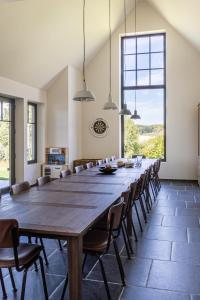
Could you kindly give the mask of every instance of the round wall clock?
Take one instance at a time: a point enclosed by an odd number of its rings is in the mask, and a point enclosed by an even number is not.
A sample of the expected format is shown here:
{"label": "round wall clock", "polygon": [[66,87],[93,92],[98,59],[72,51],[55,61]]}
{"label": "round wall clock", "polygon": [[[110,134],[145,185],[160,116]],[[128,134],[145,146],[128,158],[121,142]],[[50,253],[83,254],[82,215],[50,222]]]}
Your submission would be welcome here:
{"label": "round wall clock", "polygon": [[108,132],[109,126],[107,122],[106,120],[105,122],[105,120],[101,118],[97,118],[96,120],[91,123],[90,128],[91,133],[96,137],[101,138],[106,136]]}

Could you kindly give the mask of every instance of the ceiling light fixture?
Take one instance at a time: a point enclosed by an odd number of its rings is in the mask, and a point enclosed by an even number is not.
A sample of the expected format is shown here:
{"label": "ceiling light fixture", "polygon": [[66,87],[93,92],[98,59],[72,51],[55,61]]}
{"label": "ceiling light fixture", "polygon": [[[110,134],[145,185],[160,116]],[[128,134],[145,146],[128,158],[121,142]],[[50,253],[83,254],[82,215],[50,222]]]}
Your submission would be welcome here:
{"label": "ceiling light fixture", "polygon": [[[119,113],[121,115],[131,115],[131,111],[127,108],[127,105],[124,98],[124,104],[123,104],[121,109]],[[125,38],[126,36],[127,30],[127,26],[126,11],[126,0],[124,0],[124,20],[125,34]],[[124,48],[126,46],[126,42],[125,44]]]}
{"label": "ceiling light fixture", "polygon": [[83,79],[83,90],[77,92],[73,98],[73,100],[78,101],[84,102],[87,101],[93,101],[95,100],[95,96],[92,93],[92,92],[87,89],[86,79],[85,76],[85,62],[86,58],[85,51],[85,0],[83,0],[83,67],[82,71]]}
{"label": "ceiling light fixture", "polygon": [[[135,96],[135,106],[134,113],[131,117],[131,119],[138,120],[136,119],[141,119],[140,115],[137,113],[137,107],[136,102],[137,104],[137,98],[136,100],[137,96],[136,89],[135,90],[135,94],[134,92]],[[136,10],[137,6],[136,1],[138,0],[134,0],[135,2],[135,21],[134,25],[135,23],[135,29],[134,27],[135,31],[135,35],[136,35],[137,29],[137,14]],[[137,45],[136,47],[136,58],[137,56]]]}
{"label": "ceiling light fixture", "polygon": [[112,58],[111,54],[112,50],[111,37],[111,0],[109,0],[109,73],[110,71],[109,76],[109,92],[108,101],[104,104],[103,109],[106,110],[114,110],[118,109],[116,104],[112,101],[112,93],[111,87],[112,83],[112,79],[111,62],[111,58]]}

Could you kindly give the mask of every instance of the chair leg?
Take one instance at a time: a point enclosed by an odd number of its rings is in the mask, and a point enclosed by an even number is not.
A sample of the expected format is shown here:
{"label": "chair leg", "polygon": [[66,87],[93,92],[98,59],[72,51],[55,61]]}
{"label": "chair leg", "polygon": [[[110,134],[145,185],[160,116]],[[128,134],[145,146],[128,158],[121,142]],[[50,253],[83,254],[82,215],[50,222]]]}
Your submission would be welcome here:
{"label": "chair leg", "polygon": [[85,253],[82,266],[82,273],[84,273],[84,268],[86,261],[87,257],[87,253]]}
{"label": "chair leg", "polygon": [[116,241],[114,240],[113,239],[113,243],[115,251],[117,261],[120,273],[122,284],[124,286],[126,286],[125,279],[124,280],[125,276],[124,272],[123,267],[119,253],[119,252]]}
{"label": "chair leg", "polygon": [[2,290],[3,295],[3,299],[6,299],[7,297],[7,295],[4,282],[3,277],[2,271],[0,268],[0,278]]}
{"label": "chair leg", "polygon": [[68,283],[68,273],[67,275],[64,283],[63,292],[62,290],[61,300],[64,300],[64,298],[66,291]]}
{"label": "chair leg", "polygon": [[[140,218],[137,207],[136,203],[134,201],[134,205],[137,217],[141,232],[143,232],[143,230]],[[134,227],[133,223],[133,219],[131,222],[132,223],[132,227]]]}
{"label": "chair leg", "polygon": [[24,300],[25,294],[26,281],[27,277],[27,273],[28,269],[25,269],[23,273],[23,276],[22,287],[20,300]]}
{"label": "chair leg", "polygon": [[122,233],[124,241],[127,254],[128,259],[132,259],[131,258],[128,245],[127,243],[125,231],[123,222],[122,224]]}
{"label": "chair leg", "polygon": [[42,238],[39,238],[41,246],[42,246],[42,251],[44,256],[45,264],[48,265],[48,261],[45,249],[44,244]]}
{"label": "chair leg", "polygon": [[14,293],[15,292],[17,292],[17,290],[14,279],[13,275],[12,270],[11,268],[8,268],[9,272],[12,285]]}
{"label": "chair leg", "polygon": [[103,263],[100,256],[98,256],[98,261],[99,259],[102,274],[105,286],[108,299],[109,300],[111,300],[111,297],[109,288],[106,275],[105,270],[103,264]]}
{"label": "chair leg", "polygon": [[41,271],[42,278],[44,291],[45,299],[46,300],[48,300],[48,294],[46,282],[44,268],[43,261],[41,256],[39,256],[39,259]]}
{"label": "chair leg", "polygon": [[131,254],[135,254],[134,253],[131,242],[128,232],[127,227],[125,221],[123,225],[124,225],[124,228],[127,239],[130,251],[131,251]]}
{"label": "chair leg", "polygon": [[[35,263],[34,261],[35,271],[38,272],[38,269],[36,261]],[[32,240],[30,236],[28,236],[28,243],[32,244]],[[36,244],[37,242],[37,237],[35,240]]]}
{"label": "chair leg", "polygon": [[145,210],[144,205],[141,198],[139,198],[139,200],[141,208],[145,223],[147,223],[147,218]]}
{"label": "chair leg", "polygon": [[60,240],[58,240],[59,247],[60,251],[63,251],[62,245]]}
{"label": "chair leg", "polygon": [[[138,238],[137,235],[133,221],[132,219],[131,224],[132,222],[132,227],[135,239],[135,242],[138,242]],[[129,235],[128,234],[128,230],[127,233],[128,237]],[[127,231],[127,226],[126,229]]]}

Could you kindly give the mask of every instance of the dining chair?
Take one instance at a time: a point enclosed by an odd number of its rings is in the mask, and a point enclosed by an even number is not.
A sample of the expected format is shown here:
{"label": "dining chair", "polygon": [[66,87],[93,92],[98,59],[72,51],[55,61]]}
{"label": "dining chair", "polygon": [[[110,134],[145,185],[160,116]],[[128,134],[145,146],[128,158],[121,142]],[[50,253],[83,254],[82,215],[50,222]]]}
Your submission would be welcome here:
{"label": "dining chair", "polygon": [[[11,186],[11,193],[12,195],[16,195],[29,190],[30,189],[30,185],[28,181],[23,181],[25,182],[18,183]],[[39,238],[41,245],[44,257],[45,263],[47,265],[48,265],[48,261],[44,245],[43,240],[42,238]],[[29,243],[31,243],[31,238],[29,235],[28,240],[29,238]],[[37,242],[37,236],[36,238],[36,244]]]}
{"label": "dining chair", "polygon": [[41,186],[50,182],[51,182],[51,177],[48,175],[44,175],[46,176],[42,176],[38,178],[37,179],[37,185],[40,186]]}
{"label": "dining chair", "polygon": [[87,169],[89,169],[93,167],[94,166],[93,162],[88,162],[86,165]]}
{"label": "dining chair", "polygon": [[1,270],[2,268],[6,268],[10,269],[12,268],[16,268],[17,272],[23,272],[22,286],[21,293],[21,300],[24,300],[25,296],[26,281],[27,277],[27,273],[30,267],[39,260],[44,292],[45,300],[49,299],[48,298],[48,293],[46,283],[44,270],[43,261],[40,255],[42,249],[40,245],[36,244],[20,243],[19,238],[19,228],[17,220],[13,219],[4,219],[0,221],[0,279],[2,287],[3,295],[4,298],[7,298],[7,296]]}
{"label": "dining chair", "polygon": [[[146,222],[147,219],[146,214],[143,203],[140,197],[141,192],[142,180],[140,177],[139,179],[130,185],[131,191],[131,203],[132,209],[134,206],[136,214],[138,221],[141,232],[143,232],[142,222],[141,221],[137,205],[137,202],[139,202],[140,206],[145,222]],[[134,232],[134,224],[132,220],[132,226]]]}
{"label": "dining chair", "polygon": [[22,192],[24,192],[30,189],[30,185],[28,181],[23,181],[25,182],[18,183],[11,186],[11,191],[10,191],[12,195],[16,195]]}
{"label": "dining chair", "polygon": [[[82,269],[84,269],[84,265],[88,254],[93,255],[97,257],[99,262],[102,274],[103,279],[105,286],[108,300],[111,300],[110,290],[108,284],[107,278],[103,263],[102,258],[105,254],[107,254],[110,248],[111,244],[113,244],[116,258],[119,269],[122,285],[125,286],[125,275],[117,244],[116,241],[120,234],[122,222],[122,218],[124,206],[124,202],[121,198],[117,204],[111,206],[107,218],[107,230],[103,230],[93,229],[89,230],[83,238],[83,252],[85,255]],[[68,274],[64,284],[61,300],[65,299],[64,298],[68,282]]]}
{"label": "dining chair", "polygon": [[84,166],[82,165],[78,165],[80,166],[76,166],[75,169],[75,173],[77,174],[84,170]]}
{"label": "dining chair", "polygon": [[60,176],[60,178],[65,178],[72,174],[71,170],[68,169],[66,170],[61,171]]}
{"label": "dining chair", "polygon": [[[121,194],[121,198],[119,199],[122,199],[124,203],[124,206],[122,220],[122,234],[124,241],[125,246],[128,258],[131,259],[130,252],[133,254],[133,249],[131,243],[130,238],[128,234],[128,231],[126,223],[129,212],[129,209],[131,209],[131,190],[127,190]],[[103,216],[92,228],[94,229],[103,230],[107,230],[107,223],[108,213]],[[136,232],[135,233],[136,235]]]}
{"label": "dining chair", "polygon": [[103,165],[104,164],[104,160],[98,160],[97,163],[99,166]]}

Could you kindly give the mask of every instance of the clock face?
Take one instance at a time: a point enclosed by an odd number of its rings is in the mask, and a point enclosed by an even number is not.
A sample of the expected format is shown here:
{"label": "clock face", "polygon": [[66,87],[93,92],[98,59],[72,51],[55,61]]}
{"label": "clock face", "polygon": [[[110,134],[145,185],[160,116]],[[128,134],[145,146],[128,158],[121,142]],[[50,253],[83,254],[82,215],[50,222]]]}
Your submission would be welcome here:
{"label": "clock face", "polygon": [[91,133],[95,136],[98,137],[105,137],[107,134],[109,127],[108,123],[103,119],[101,118],[97,118],[90,126]]}

